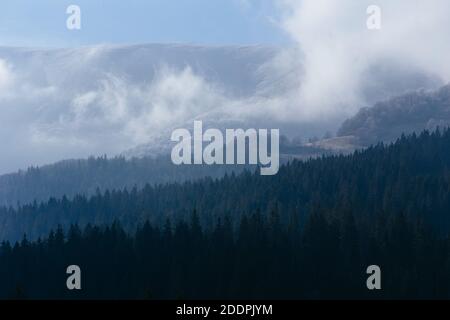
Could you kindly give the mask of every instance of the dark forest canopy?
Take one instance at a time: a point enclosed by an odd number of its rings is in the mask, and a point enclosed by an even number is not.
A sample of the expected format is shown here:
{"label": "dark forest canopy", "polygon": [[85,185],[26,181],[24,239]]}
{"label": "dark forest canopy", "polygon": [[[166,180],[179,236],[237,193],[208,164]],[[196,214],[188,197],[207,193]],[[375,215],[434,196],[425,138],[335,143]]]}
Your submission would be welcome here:
{"label": "dark forest canopy", "polygon": [[[233,229],[231,219],[218,220],[214,228],[208,231],[201,227],[198,215],[194,213],[187,222],[181,221],[172,225],[169,220],[162,228],[146,223],[130,236],[118,223],[102,228],[89,225],[82,231],[75,225],[65,235],[60,227],[45,239],[32,242],[25,239],[13,246],[5,242],[0,247],[0,299],[251,299],[361,299],[450,298],[450,241],[446,238],[439,238],[421,223],[393,213],[372,217],[358,224],[351,212],[343,210],[332,214],[319,210],[308,216],[302,228],[294,214],[288,224],[281,224],[279,212],[273,210],[267,217],[257,213],[243,216],[238,222],[238,227]],[[66,286],[66,267],[76,265],[81,269],[81,290],[69,291]],[[367,266],[378,265],[381,271],[381,290],[367,290]]]}
{"label": "dark forest canopy", "polygon": [[241,174],[229,174],[220,179],[206,178],[199,181],[152,186],[148,185],[141,190],[134,188],[128,190],[99,192],[91,197],[77,196],[72,200],[65,198],[53,199],[41,204],[36,203],[22,206],[17,209],[0,208],[0,234],[3,239],[20,240],[25,232],[31,240],[45,235],[59,224],[65,229],[72,223],[83,227],[89,223],[97,225],[108,225],[118,220],[126,230],[131,231],[148,219],[154,225],[163,225],[168,217],[174,221],[187,218],[194,208],[198,212],[202,226],[211,230],[219,217],[229,216],[235,225],[241,216],[258,210],[264,215],[275,209],[279,211],[281,220],[284,224],[292,213],[302,219],[318,208],[332,212],[337,212],[350,207],[357,220],[384,213],[402,213],[409,217],[418,217],[435,227],[441,234],[446,234],[450,226],[450,130],[401,137],[396,143],[389,145],[380,144],[347,156],[330,156],[304,162],[294,161],[281,167],[277,176],[266,177],[248,171]]}

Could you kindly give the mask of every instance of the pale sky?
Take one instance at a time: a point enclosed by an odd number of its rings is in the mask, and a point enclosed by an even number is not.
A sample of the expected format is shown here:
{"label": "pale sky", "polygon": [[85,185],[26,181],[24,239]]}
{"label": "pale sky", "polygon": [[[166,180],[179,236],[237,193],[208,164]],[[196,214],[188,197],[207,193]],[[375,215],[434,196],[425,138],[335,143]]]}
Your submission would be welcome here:
{"label": "pale sky", "polygon": [[[0,46],[68,46],[89,45],[103,43],[166,43],[170,42],[208,44],[285,44],[289,39],[274,22],[277,18],[274,1],[267,0],[101,0],[2,0],[0,6]],[[66,10],[69,5],[77,5],[81,8],[82,18],[82,29],[78,31],[69,31],[66,27],[67,14]]]}

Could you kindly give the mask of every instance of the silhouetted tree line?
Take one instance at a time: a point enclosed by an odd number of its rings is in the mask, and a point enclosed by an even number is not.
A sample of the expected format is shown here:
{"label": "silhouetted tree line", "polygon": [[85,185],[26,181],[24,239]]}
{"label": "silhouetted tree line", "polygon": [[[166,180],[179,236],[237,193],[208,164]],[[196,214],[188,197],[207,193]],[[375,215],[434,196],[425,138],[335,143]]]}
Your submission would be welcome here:
{"label": "silhouetted tree line", "polygon": [[[348,207],[329,212],[318,209],[303,224],[296,215],[291,215],[288,223],[283,225],[278,210],[267,216],[257,213],[242,216],[236,229],[229,218],[219,219],[212,231],[202,228],[197,213],[192,214],[188,222],[180,221],[172,225],[169,219],[162,228],[146,222],[131,236],[117,222],[108,227],[88,226],[82,231],[76,226],[72,226],[66,235],[60,227],[45,239],[30,242],[25,238],[14,246],[5,241],[0,248],[0,298],[7,299],[192,299],[295,299],[356,298],[360,299],[397,298],[450,298],[450,239],[439,237],[419,221],[409,219],[402,214],[383,214],[357,223]],[[382,290],[369,291],[366,286],[366,268],[374,264],[380,266]],[[76,264],[81,268],[81,290],[69,291],[66,286],[66,267]]]}

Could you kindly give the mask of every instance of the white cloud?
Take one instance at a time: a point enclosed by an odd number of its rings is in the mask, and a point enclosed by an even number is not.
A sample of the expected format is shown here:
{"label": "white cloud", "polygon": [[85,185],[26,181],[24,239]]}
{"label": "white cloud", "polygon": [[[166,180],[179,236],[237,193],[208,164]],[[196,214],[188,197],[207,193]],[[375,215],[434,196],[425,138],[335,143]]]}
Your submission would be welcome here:
{"label": "white cloud", "polygon": [[[379,0],[375,1],[333,0],[277,0],[283,13],[280,24],[304,52],[304,78],[299,89],[299,99],[304,112],[312,116],[343,114],[352,114],[362,105],[366,103],[363,94],[364,79],[373,67],[388,62],[405,69],[417,70],[436,75],[446,82],[450,81],[450,66],[447,62],[450,51],[450,43],[448,39],[448,31],[450,27],[450,2],[443,0],[424,1],[420,0]],[[367,6],[377,4],[382,10],[382,30],[371,31],[366,28]]]}
{"label": "white cloud", "polygon": [[89,141],[103,143],[98,138],[99,133],[113,133],[116,137],[116,145],[120,142],[122,150],[134,145],[147,142],[151,137],[167,128],[191,119],[195,115],[200,114],[215,107],[222,106],[224,98],[219,90],[198,76],[188,67],[180,71],[172,70],[168,67],[164,67],[159,70],[159,74],[148,84],[141,84],[131,83],[125,79],[109,74],[100,82],[97,90],[80,93],[73,98],[70,104],[69,112],[63,113],[56,125],[70,131],[75,135],[85,136],[89,132],[93,135],[89,137]]}

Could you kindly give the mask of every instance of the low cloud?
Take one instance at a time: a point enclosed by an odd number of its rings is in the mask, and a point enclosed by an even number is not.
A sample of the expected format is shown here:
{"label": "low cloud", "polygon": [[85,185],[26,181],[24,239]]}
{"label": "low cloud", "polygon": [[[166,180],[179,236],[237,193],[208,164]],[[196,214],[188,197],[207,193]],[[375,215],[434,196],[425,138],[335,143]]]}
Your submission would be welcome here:
{"label": "low cloud", "polygon": [[65,129],[69,129],[75,135],[81,132],[86,133],[91,132],[94,140],[99,134],[115,132],[116,142],[120,142],[122,148],[129,148],[130,146],[147,142],[149,138],[167,128],[191,119],[193,116],[223,105],[224,98],[219,89],[193,73],[189,66],[181,70],[172,70],[168,67],[162,67],[150,84],[139,84],[131,83],[125,79],[111,74],[106,75],[96,90],[85,92],[77,95],[71,100],[69,112],[61,117],[58,126]]}
{"label": "low cloud", "polygon": [[127,76],[110,73],[105,73],[87,90],[74,87],[65,88],[60,82],[44,81],[37,75],[14,74],[10,63],[0,59],[0,135],[3,141],[3,154],[0,160],[0,172],[6,172],[29,166],[48,163],[68,158],[105,154],[115,155],[134,146],[148,142],[151,138],[159,135],[165,130],[190,120],[206,112],[211,112],[230,103],[219,87],[206,81],[200,76],[195,74],[189,66],[181,69],[173,69],[168,66],[160,67],[151,81],[145,82],[130,81]]}

